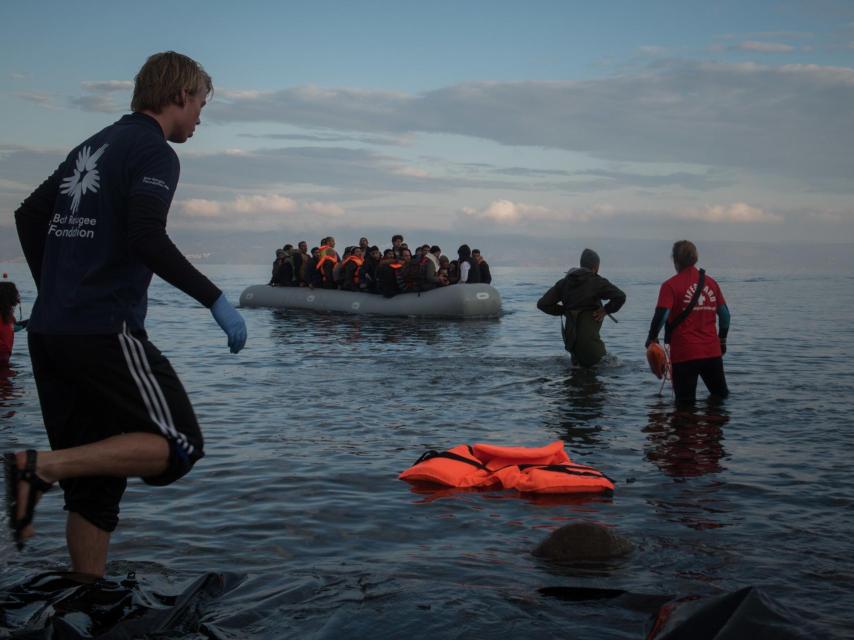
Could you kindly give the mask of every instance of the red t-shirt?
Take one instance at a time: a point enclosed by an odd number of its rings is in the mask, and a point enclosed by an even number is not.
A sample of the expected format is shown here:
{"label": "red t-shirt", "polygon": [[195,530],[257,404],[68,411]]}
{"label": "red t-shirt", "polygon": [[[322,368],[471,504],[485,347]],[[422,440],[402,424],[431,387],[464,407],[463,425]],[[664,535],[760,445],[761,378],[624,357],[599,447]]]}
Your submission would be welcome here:
{"label": "red t-shirt", "polygon": [[[671,338],[670,350],[671,362],[675,363],[722,356],[721,352],[716,323],[717,309],[726,303],[718,285],[710,276],[706,275],[703,290],[694,308],[675,330]],[[688,306],[696,288],[699,278],[699,270],[693,266],[684,269],[661,285],[657,306],[669,309],[668,322],[673,320]]]}
{"label": "red t-shirt", "polygon": [[4,365],[8,364],[11,354],[14,341],[14,320],[9,323],[4,323],[0,317],[0,365]]}

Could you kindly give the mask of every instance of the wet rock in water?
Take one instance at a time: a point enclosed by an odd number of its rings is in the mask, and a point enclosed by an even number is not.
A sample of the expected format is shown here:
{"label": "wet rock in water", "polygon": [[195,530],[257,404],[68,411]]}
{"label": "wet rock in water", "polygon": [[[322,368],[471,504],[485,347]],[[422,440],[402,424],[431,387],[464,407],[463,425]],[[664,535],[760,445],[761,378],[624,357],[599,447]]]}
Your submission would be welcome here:
{"label": "wet rock in water", "polygon": [[608,527],[591,523],[577,523],[564,526],[555,531],[531,552],[534,556],[557,560],[581,561],[586,560],[603,560],[623,556],[631,552],[634,546],[628,539],[618,534]]}

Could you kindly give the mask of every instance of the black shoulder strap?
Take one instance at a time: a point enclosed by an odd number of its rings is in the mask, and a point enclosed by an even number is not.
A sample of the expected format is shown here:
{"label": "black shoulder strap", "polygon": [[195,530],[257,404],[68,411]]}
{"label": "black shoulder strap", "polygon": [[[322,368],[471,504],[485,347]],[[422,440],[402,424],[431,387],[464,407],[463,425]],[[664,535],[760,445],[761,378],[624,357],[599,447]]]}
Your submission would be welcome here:
{"label": "black shoulder strap", "polygon": [[[699,269],[699,277],[697,286],[687,307],[671,322],[666,324],[665,328],[669,337],[678,325],[682,323],[694,308],[698,301],[705,283],[705,273],[704,269]],[[669,343],[669,339],[665,341]]]}
{"label": "black shoulder strap", "polygon": [[[487,470],[487,466],[477,460],[473,460],[449,451],[438,452],[434,450],[429,450],[419,457],[413,466],[425,461],[435,458],[445,458],[465,463],[476,467],[480,469]],[[469,444],[467,447],[472,456],[474,457],[474,453],[472,448]]]}

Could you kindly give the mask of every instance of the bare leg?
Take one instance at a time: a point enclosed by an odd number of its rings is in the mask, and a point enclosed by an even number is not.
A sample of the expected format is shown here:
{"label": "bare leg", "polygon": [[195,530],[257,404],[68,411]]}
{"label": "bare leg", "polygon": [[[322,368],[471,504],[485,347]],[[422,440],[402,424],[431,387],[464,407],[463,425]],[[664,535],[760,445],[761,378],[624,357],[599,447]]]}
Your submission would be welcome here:
{"label": "bare leg", "polygon": [[97,527],[77,513],[69,512],[66,527],[66,538],[70,556],[72,571],[93,576],[102,577],[105,572],[107,556],[111,534]]}
{"label": "bare leg", "polygon": [[[51,483],[68,478],[95,476],[138,477],[157,476],[167,469],[169,454],[169,444],[164,437],[152,433],[135,432],[117,435],[95,443],[72,448],[38,452],[36,474],[45,481]],[[30,484],[21,481],[18,490],[19,518],[24,517]],[[31,524],[21,532],[24,539],[32,537],[35,533]],[[18,468],[23,468],[25,461],[25,453],[21,452],[17,454]],[[78,526],[72,525],[70,517],[67,534],[76,533]],[[83,572],[90,572],[74,568]]]}

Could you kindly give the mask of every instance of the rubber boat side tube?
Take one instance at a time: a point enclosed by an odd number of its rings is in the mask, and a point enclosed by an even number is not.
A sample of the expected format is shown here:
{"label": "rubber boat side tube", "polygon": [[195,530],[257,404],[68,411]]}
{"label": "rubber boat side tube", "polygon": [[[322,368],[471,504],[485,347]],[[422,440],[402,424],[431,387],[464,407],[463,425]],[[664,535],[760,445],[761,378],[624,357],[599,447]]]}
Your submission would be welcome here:
{"label": "rubber boat side tube", "polygon": [[565,452],[563,441],[556,441],[544,447],[535,448],[521,447],[505,447],[487,444],[459,445],[446,452],[428,451],[411,467],[399,475],[400,479],[412,482],[425,482],[450,487],[466,488],[471,487],[514,489],[523,493],[550,494],[572,494],[613,493],[614,483],[603,473],[592,467],[573,463]]}
{"label": "rubber boat side tube", "polygon": [[285,309],[304,309],[327,313],[331,312],[388,316],[403,316],[465,318],[485,318],[498,317],[501,312],[501,298],[499,292],[490,285],[480,283],[446,286],[419,293],[405,293],[389,298],[380,295],[361,292],[327,289],[314,289],[303,287],[276,287],[268,285],[253,285],[246,288],[240,296],[240,306],[245,308],[266,307]]}

